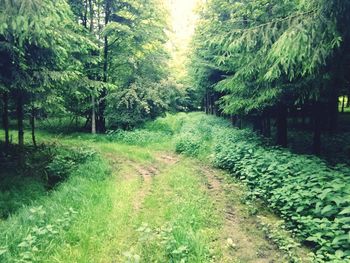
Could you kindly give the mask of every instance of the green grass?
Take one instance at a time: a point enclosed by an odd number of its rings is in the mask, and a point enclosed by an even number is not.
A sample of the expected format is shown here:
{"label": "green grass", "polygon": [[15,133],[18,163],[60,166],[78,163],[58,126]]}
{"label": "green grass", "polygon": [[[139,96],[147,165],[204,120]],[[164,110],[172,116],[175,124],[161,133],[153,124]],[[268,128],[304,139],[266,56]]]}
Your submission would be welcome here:
{"label": "green grass", "polygon": [[[98,153],[71,170],[68,178],[51,192],[31,197],[31,201],[24,201],[7,219],[0,222],[0,262],[7,262],[120,262],[254,262],[259,259],[258,250],[260,254],[269,253],[275,258],[281,258],[279,252],[264,239],[265,235],[257,226],[255,213],[243,212],[257,209],[240,202],[242,194],[237,195],[239,186],[223,188],[226,192],[216,196],[209,192],[205,165],[213,159],[212,150],[215,146],[216,134],[221,128],[226,129],[230,125],[225,121],[199,113],[171,115],[146,124],[144,129],[116,135],[93,135],[80,133],[68,134],[52,134],[47,131],[37,131],[39,143],[58,143],[66,147],[86,147],[91,148]],[[237,217],[237,229],[231,227],[232,233],[227,231],[225,215],[223,211],[227,209],[228,202],[243,219]],[[226,243],[226,238],[236,238],[240,250],[232,250]],[[289,241],[281,242],[273,231],[269,235],[283,246],[290,242],[289,235],[281,235]],[[186,144],[197,135],[194,146]],[[178,156],[172,154],[176,149],[184,155]],[[243,134],[240,139],[246,139],[248,134]],[[239,244],[240,239],[250,241]]]}
{"label": "green grass", "polygon": [[[58,187],[58,189],[48,196],[37,199],[32,205],[23,207],[4,221],[0,222],[0,231],[2,234],[0,238],[1,256],[1,262],[14,262],[17,260],[25,262],[36,261],[45,262],[47,257],[55,251],[59,247],[66,244],[67,240],[74,243],[74,236],[68,236],[69,230],[76,223],[88,222],[89,218],[86,217],[86,213],[91,214],[92,211],[103,208],[108,211],[107,187],[108,185],[108,165],[98,157],[80,166],[70,177],[65,183]],[[86,224],[80,226],[88,233],[87,228],[91,225]]]}
{"label": "green grass", "polygon": [[5,218],[9,215],[13,213],[25,205],[31,205],[32,201],[46,195],[47,192],[44,185],[42,180],[39,178],[27,177],[19,176],[16,172],[11,173],[3,171],[1,171],[0,176],[0,218]]}
{"label": "green grass", "polygon": [[[52,135],[41,130],[38,134],[38,142],[58,142],[64,145],[92,146],[103,158],[95,157],[82,165],[70,175],[69,179],[48,195],[40,195],[14,213],[6,220],[0,222],[0,230],[3,234],[0,238],[0,254],[1,262],[13,262],[17,260],[43,262],[122,262],[140,257],[141,262],[169,261],[178,262],[183,258],[190,262],[207,262],[210,256],[208,242],[215,237],[216,218],[208,215],[213,214],[212,206],[208,205],[210,201],[201,185],[200,179],[190,160],[186,160],[169,168],[160,164],[156,157],[159,151],[172,150],[173,145],[169,140],[143,143],[141,147],[139,142],[131,143],[123,139],[111,140],[105,136],[81,134],[67,135]],[[136,212],[133,204],[144,184],[135,170],[135,166],[160,165],[161,169],[149,187],[151,191],[142,199],[142,210]],[[156,130],[153,126],[147,130],[147,136]],[[146,233],[141,230],[147,222]]]}

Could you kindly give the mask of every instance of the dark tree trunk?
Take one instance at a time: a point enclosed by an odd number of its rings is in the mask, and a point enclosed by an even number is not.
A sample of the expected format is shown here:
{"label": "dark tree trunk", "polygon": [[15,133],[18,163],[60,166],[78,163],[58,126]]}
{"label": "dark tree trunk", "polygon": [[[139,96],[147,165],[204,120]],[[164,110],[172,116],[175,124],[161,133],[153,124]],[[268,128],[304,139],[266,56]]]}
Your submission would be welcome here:
{"label": "dark tree trunk", "polygon": [[306,118],[307,116],[306,117],[307,114],[305,106],[304,108],[303,106],[301,110],[301,114],[302,128],[305,129],[306,129]]}
{"label": "dark tree trunk", "polygon": [[287,147],[288,143],[287,134],[287,116],[288,118],[287,106],[282,104],[280,104],[277,109],[276,127],[277,129],[277,144],[283,147]]}
{"label": "dark tree trunk", "polygon": [[312,112],[313,112],[313,133],[314,131],[313,140],[313,153],[317,155],[319,155],[321,152],[321,132],[322,112],[322,107],[320,103],[321,102],[315,102]]}
{"label": "dark tree trunk", "polygon": [[88,7],[87,0],[85,0],[84,3],[84,11],[82,19],[82,24],[86,29],[87,27],[87,11]]}
{"label": "dark tree trunk", "polygon": [[209,98],[208,92],[206,92],[205,97],[204,101],[205,99],[205,113],[208,114],[209,114],[209,101],[208,96]]}
{"label": "dark tree trunk", "polygon": [[17,114],[18,132],[18,143],[21,149],[24,145],[24,132],[23,121],[24,117],[23,104],[23,95],[19,92],[17,96]]}
{"label": "dark tree trunk", "polygon": [[264,113],[263,118],[263,123],[262,132],[263,136],[267,137],[267,138],[271,137],[271,120],[269,115],[267,114],[269,113]]}
{"label": "dark tree trunk", "polygon": [[343,88],[344,82],[344,74],[345,76],[344,67],[344,57],[342,53],[342,48],[335,51],[335,55],[331,64],[332,79],[331,82],[329,98],[330,98],[329,103],[329,134],[333,134],[337,131],[338,125],[339,102],[339,91]]}
{"label": "dark tree trunk", "polygon": [[91,119],[91,115],[88,115],[86,119],[86,121],[84,125],[84,129],[87,129]]}
{"label": "dark tree trunk", "polygon": [[242,129],[242,116],[241,115],[237,115],[236,120],[236,124],[235,125],[238,129]]}
{"label": "dark tree trunk", "polygon": [[8,109],[8,94],[9,93],[5,92],[3,94],[3,127],[5,134],[5,146],[7,147],[9,144],[9,126]]}
{"label": "dark tree trunk", "polygon": [[[95,99],[95,95],[92,91],[91,98],[91,133],[94,134],[96,133],[96,112]],[[90,21],[90,33],[93,33],[94,25],[94,13],[92,1],[93,0],[89,0]]]}
{"label": "dark tree trunk", "polygon": [[30,122],[31,126],[31,131],[32,141],[34,146],[37,147],[35,132],[35,109],[36,108],[32,107],[31,112]]}
{"label": "dark tree trunk", "polygon": [[332,134],[336,132],[337,130],[338,119],[339,105],[338,86],[340,83],[339,81],[335,80],[331,91],[329,105],[329,133]]}
{"label": "dark tree trunk", "polygon": [[266,116],[266,123],[265,132],[265,136],[269,138],[271,137],[271,119],[269,115],[267,118]]}
{"label": "dark tree trunk", "polygon": [[253,129],[254,131],[259,133],[262,134],[263,132],[263,125],[262,116],[260,115],[257,115],[253,116]]}
{"label": "dark tree trunk", "polygon": [[236,120],[236,116],[231,114],[230,117],[231,122],[232,126],[235,126]]}
{"label": "dark tree trunk", "polygon": [[345,105],[345,96],[343,96],[342,99],[342,103],[341,112],[344,113]]}
{"label": "dark tree trunk", "polygon": [[99,105],[98,106],[98,115],[96,121],[96,128],[99,133],[103,133],[106,131],[106,127],[105,116],[104,117],[106,106],[106,101],[107,91],[104,87],[101,92]]}
{"label": "dark tree trunk", "polygon": [[[101,94],[98,107],[99,107],[98,112],[97,124],[97,128],[100,133],[104,133],[106,130],[105,116],[104,115],[106,107],[106,98],[107,92],[106,88],[103,88]],[[103,82],[107,83],[108,77],[108,50],[109,46],[108,41],[108,36],[104,36],[104,45],[103,66]],[[110,0],[106,0],[105,9],[105,26],[109,23],[110,7]]]}

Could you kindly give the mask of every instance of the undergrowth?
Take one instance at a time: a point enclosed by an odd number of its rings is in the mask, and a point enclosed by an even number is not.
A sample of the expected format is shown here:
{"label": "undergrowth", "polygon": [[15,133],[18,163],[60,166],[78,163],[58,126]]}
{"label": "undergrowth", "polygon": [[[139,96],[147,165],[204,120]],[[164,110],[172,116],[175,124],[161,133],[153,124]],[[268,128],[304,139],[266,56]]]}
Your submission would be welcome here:
{"label": "undergrowth", "polygon": [[[60,184],[53,192],[48,195],[44,195],[32,202],[28,206],[24,206],[19,209],[6,220],[0,222],[0,262],[44,262],[57,249],[65,244],[74,243],[74,236],[69,236],[69,228],[81,220],[80,225],[84,225],[83,223],[86,218],[82,218],[82,214],[86,211],[93,211],[99,200],[106,199],[106,179],[109,173],[107,164],[98,156],[92,153],[88,150],[86,154],[81,153],[85,151],[73,152],[68,155],[68,150],[64,149],[57,155],[51,161],[48,169],[59,177],[68,171],[68,176],[64,184]],[[74,170],[70,169],[71,162],[80,162],[84,159]]]}
{"label": "undergrowth", "polygon": [[350,170],[347,166],[341,166],[331,167],[319,158],[311,156],[294,154],[286,150],[271,146],[265,141],[250,130],[240,130],[229,127],[229,123],[222,119],[198,113],[192,113],[182,125],[180,132],[175,137],[175,143],[176,151],[182,153],[193,156],[204,156],[212,160],[215,166],[229,171],[234,176],[239,178],[249,187],[251,196],[261,199],[284,219],[288,228],[306,244],[315,250],[315,262],[344,262],[350,259],[350,187],[348,175]]}

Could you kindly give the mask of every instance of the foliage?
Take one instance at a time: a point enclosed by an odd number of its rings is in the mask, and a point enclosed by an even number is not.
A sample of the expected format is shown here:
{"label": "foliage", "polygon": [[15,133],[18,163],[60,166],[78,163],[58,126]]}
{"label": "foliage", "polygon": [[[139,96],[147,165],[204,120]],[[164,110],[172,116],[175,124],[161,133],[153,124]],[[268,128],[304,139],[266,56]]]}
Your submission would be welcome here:
{"label": "foliage", "polygon": [[67,148],[59,147],[54,150],[54,153],[52,158],[45,168],[49,182],[52,186],[52,182],[59,182],[65,180],[72,173],[74,169],[76,169],[77,165],[82,164],[85,162],[95,154],[95,151],[89,149],[81,148]]}
{"label": "foliage", "polygon": [[221,101],[223,110],[227,113],[234,114],[245,114],[254,111],[261,111],[281,101],[285,102],[286,98],[292,103],[309,98],[319,98],[320,94],[325,94],[320,85],[312,85],[311,81],[317,81],[325,84],[325,88],[331,90],[328,79],[335,78],[343,73],[326,66],[330,63],[337,63],[345,67],[345,60],[339,60],[335,53],[346,53],[344,48],[349,38],[349,31],[342,26],[346,19],[346,13],[349,9],[348,3],[337,1],[267,1],[263,0],[249,1],[240,1],[213,0],[205,2],[199,12],[200,18],[198,27],[193,42],[193,59],[191,69],[193,73],[193,82],[204,98],[204,92],[213,92],[213,87],[223,95]]}
{"label": "foliage", "polygon": [[112,142],[118,142],[127,144],[132,145],[138,145],[143,146],[151,144],[164,142],[168,140],[169,140],[170,136],[169,133],[160,131],[137,130],[129,131],[119,130],[115,130],[117,131],[111,131],[107,132],[107,139]]}
{"label": "foliage", "polygon": [[190,156],[198,156],[202,143],[203,143],[197,135],[189,132],[179,135],[176,139],[176,146],[175,150],[179,153],[183,153]]}
{"label": "foliage", "polygon": [[266,218],[262,216],[258,216],[260,226],[269,239],[270,239],[278,246],[280,250],[284,251],[289,257],[291,262],[297,263],[298,262],[312,262],[314,255],[310,253],[309,257],[305,257],[301,258],[296,256],[295,253],[296,249],[301,245],[291,237],[292,231],[285,229],[284,221],[282,220],[274,223],[270,223]]}
{"label": "foliage", "polygon": [[3,102],[4,122],[13,117],[12,112],[17,111],[19,142],[23,145],[23,135],[22,122],[25,117],[30,116],[34,143],[35,119],[67,118],[76,119],[81,117],[86,119],[84,130],[91,126],[91,131],[106,132],[106,121],[111,129],[121,128],[128,129],[141,125],[145,121],[153,119],[167,111],[182,109],[186,100],[183,92],[175,81],[169,78],[167,62],[169,58],[165,46],[167,39],[167,11],[162,1],[156,0],[143,2],[132,0],[113,1],[109,0],[81,0],[37,1],[33,0],[17,1],[4,1],[0,2],[0,57],[0,91]]}
{"label": "foliage", "polygon": [[78,220],[82,220],[86,211],[93,211],[97,200],[106,195],[106,178],[109,173],[107,165],[98,157],[94,156],[75,169],[67,181],[59,186],[52,194],[44,196],[36,200],[33,200],[31,205],[23,207],[5,221],[0,221],[0,230],[2,234],[0,237],[0,258],[1,262],[33,262],[44,261],[53,253],[55,253],[55,249],[70,239],[74,238],[68,235],[70,230]]}
{"label": "foliage", "polygon": [[271,146],[265,141],[254,133],[248,130],[240,130],[229,127],[229,123],[222,119],[203,115],[195,113],[190,115],[182,127],[191,127],[193,132],[200,130],[186,146],[196,144],[201,137],[200,147],[204,147],[202,142],[209,141],[204,151],[208,159],[212,155],[214,164],[218,167],[229,171],[245,183],[251,191],[251,195],[263,200],[287,222],[287,226],[308,245],[315,249],[317,258],[315,262],[342,262],[349,259],[349,200],[348,169],[328,166],[325,162],[318,158],[310,156],[293,154],[286,150]]}
{"label": "foliage", "polygon": [[68,179],[69,175],[80,165],[84,163],[96,153],[90,149],[75,147],[66,147],[59,145],[42,145],[38,148],[28,147],[25,148],[25,157],[26,161],[22,167],[18,166],[17,161],[18,151],[17,146],[7,150],[5,156],[1,156],[2,163],[0,167],[4,169],[0,175],[1,186],[0,189],[0,217],[7,217],[19,209],[24,205],[28,205],[32,202],[41,197],[46,195],[48,191],[55,187],[60,183]]}

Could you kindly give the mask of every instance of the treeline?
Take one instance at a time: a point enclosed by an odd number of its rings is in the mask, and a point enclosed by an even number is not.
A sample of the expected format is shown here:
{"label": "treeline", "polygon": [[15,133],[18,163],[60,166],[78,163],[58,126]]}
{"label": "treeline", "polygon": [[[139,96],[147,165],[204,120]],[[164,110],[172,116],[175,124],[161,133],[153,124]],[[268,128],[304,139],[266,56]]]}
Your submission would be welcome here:
{"label": "treeline", "polygon": [[294,119],[292,123],[313,131],[313,152],[319,154],[321,150],[321,132],[336,133],[338,126],[338,117],[339,97],[350,95],[350,32],[348,26],[350,22],[350,2],[338,0],[285,1],[277,0],[232,1],[224,0],[211,0],[205,2],[199,12],[200,18],[194,39],[191,69],[193,82],[202,99],[201,103],[207,113],[229,116],[237,126],[242,126],[242,120],[250,120],[255,130],[268,137],[274,134],[277,144],[286,147],[288,143],[288,124]]}
{"label": "treeline", "polygon": [[142,122],[156,117],[164,112],[178,107],[177,99],[182,96],[182,91],[174,81],[168,78],[167,60],[169,56],[165,47],[167,41],[168,13],[161,0],[142,1],[132,0],[43,0],[39,1],[31,0],[14,1],[0,0],[0,89],[2,116],[2,125],[5,131],[5,143],[9,143],[9,127],[12,119],[17,120],[18,138],[19,145],[23,145],[24,137],[24,120],[30,120],[33,141],[35,145],[35,120],[56,117],[68,117],[72,119],[82,117],[86,119],[85,128],[90,131],[103,133],[109,128],[130,128]]}

